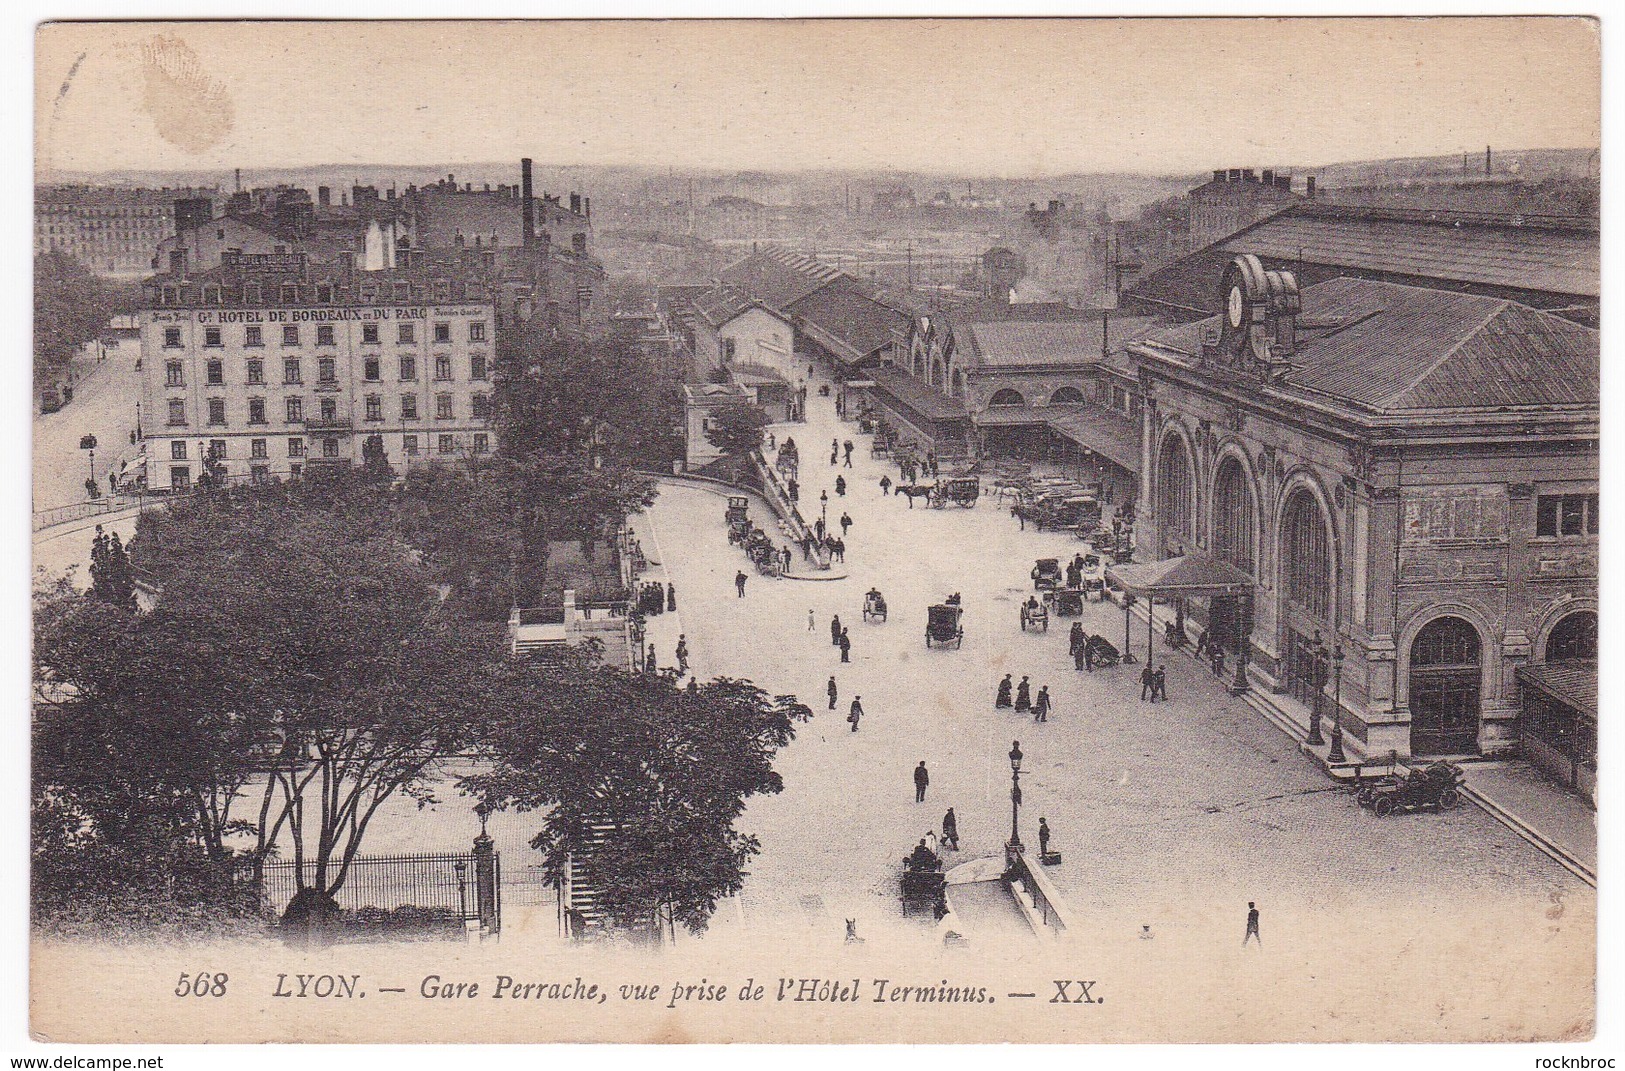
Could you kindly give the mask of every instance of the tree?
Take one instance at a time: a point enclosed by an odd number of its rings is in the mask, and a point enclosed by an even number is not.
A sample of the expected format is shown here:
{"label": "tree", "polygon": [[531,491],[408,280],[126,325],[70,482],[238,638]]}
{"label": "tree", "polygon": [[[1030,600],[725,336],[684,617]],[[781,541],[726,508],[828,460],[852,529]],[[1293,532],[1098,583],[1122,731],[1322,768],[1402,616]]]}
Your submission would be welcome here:
{"label": "tree", "polygon": [[34,266],[34,377],[37,384],[43,384],[57,377],[82,344],[95,338],[108,321],[114,307],[114,299],[108,287],[82,263],[67,254],[53,252],[36,255]]}
{"label": "tree", "polygon": [[711,444],[731,458],[743,458],[760,449],[764,439],[764,430],[771,421],[768,414],[759,406],[739,404],[720,408],[713,413],[706,429],[706,435]]}
{"label": "tree", "polygon": [[99,532],[93,541],[90,572],[93,580],[89,593],[91,597],[132,612],[137,609],[134,580],[127,551],[116,532],[109,537]]}
{"label": "tree", "polygon": [[389,462],[385,451],[382,437],[378,435],[370,435],[364,440],[363,453],[362,478],[371,483],[388,483],[394,479],[395,473]]}
{"label": "tree", "polygon": [[[493,761],[490,771],[465,778],[464,785],[490,808],[546,809],[547,817],[531,845],[543,851],[548,874],[558,880],[570,855],[588,862],[600,888],[602,906],[613,923],[625,927],[646,925],[660,914],[696,933],[705,929],[719,899],[742,888],[746,863],[760,851],[758,841],[733,829],[749,797],[783,790],[771,760],[811,712],[791,696],[771,696],[747,682],[720,678],[689,693],[664,680],[565,661],[539,667],[546,684],[532,693],[532,704],[498,711],[481,737],[481,751]],[[613,828],[606,841],[595,845],[591,826],[606,823]]]}

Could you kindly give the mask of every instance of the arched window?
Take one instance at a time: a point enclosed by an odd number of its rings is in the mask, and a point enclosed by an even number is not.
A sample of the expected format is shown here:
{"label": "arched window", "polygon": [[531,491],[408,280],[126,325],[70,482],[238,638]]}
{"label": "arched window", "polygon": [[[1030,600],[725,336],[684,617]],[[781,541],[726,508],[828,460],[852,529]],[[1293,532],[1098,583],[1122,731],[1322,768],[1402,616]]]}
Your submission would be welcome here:
{"label": "arched window", "polygon": [[1190,462],[1182,439],[1172,434],[1165,441],[1160,453],[1157,474],[1158,493],[1157,509],[1160,526],[1165,536],[1192,538],[1192,498],[1193,478]]}
{"label": "arched window", "polygon": [[1283,515],[1280,556],[1284,593],[1289,604],[1317,621],[1329,621],[1331,608],[1332,564],[1328,527],[1317,498],[1306,489],[1298,488],[1290,497]]}
{"label": "arched window", "polygon": [[987,403],[991,406],[1022,406],[1026,404],[1026,400],[1022,394],[1014,389],[1004,388],[995,392]]}
{"label": "arched window", "polygon": [[1413,754],[1426,755],[1471,753],[1477,750],[1480,691],[1481,641],[1473,624],[1459,617],[1444,616],[1427,623],[1412,642],[1409,681],[1409,703],[1411,711],[1411,747]]}
{"label": "arched window", "polygon": [[1222,461],[1215,483],[1213,513],[1213,556],[1249,574],[1255,573],[1255,548],[1256,512],[1253,494],[1245,470],[1238,459],[1232,456]]}
{"label": "arched window", "polygon": [[1577,611],[1562,618],[1552,629],[1546,644],[1545,661],[1552,662],[1579,660],[1597,660],[1597,613],[1590,611]]}
{"label": "arched window", "polygon": [[1086,401],[1081,390],[1072,386],[1061,386],[1051,396],[1050,405],[1071,405],[1082,404]]}

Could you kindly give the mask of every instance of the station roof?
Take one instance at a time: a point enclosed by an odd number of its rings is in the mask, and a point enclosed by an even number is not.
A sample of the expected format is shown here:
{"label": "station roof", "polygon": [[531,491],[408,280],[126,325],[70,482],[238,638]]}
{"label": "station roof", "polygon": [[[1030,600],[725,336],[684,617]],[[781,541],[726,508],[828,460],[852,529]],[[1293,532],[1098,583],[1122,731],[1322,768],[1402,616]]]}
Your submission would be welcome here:
{"label": "station roof", "polygon": [[[1102,359],[1103,334],[1098,316],[1091,320],[1071,319],[1060,321],[1010,320],[964,324],[955,334],[961,344],[960,358],[966,365],[993,368],[1014,366],[1094,364]],[[1143,336],[1157,321],[1152,317],[1117,317],[1107,319],[1104,343],[1107,352],[1117,349],[1126,339]]]}
{"label": "station roof", "polygon": [[1595,719],[1598,713],[1597,700],[1597,684],[1598,670],[1596,661],[1564,661],[1551,663],[1527,664],[1518,668],[1517,677],[1526,684],[1533,686],[1560,702]]}

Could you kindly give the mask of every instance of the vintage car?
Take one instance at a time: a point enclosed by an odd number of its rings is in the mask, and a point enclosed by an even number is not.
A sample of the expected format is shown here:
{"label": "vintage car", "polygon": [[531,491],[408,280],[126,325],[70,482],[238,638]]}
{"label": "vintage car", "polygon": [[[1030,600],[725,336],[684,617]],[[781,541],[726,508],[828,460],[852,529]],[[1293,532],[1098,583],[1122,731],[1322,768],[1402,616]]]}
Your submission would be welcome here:
{"label": "vintage car", "polygon": [[1363,806],[1370,808],[1377,817],[1386,817],[1398,811],[1408,812],[1430,808],[1440,811],[1457,807],[1462,804],[1461,787],[1464,777],[1461,767],[1449,762],[1436,761],[1423,768],[1412,768],[1403,774],[1395,772],[1376,778],[1356,777],[1355,799]]}
{"label": "vintage car", "polygon": [[1033,583],[1034,589],[1038,591],[1052,591],[1061,586],[1062,570],[1058,558],[1035,559],[1035,564],[1030,573]]}

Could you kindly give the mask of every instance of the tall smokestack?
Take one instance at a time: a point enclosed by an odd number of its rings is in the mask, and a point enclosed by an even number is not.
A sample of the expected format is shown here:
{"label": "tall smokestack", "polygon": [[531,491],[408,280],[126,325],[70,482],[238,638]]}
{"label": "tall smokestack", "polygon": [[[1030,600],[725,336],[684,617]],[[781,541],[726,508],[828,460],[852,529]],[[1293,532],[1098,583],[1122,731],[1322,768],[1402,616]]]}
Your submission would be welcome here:
{"label": "tall smokestack", "polygon": [[1484,155],[1484,172],[1487,177],[1492,174],[1492,160],[1491,147],[1487,144]]}
{"label": "tall smokestack", "polygon": [[1313,174],[1306,177],[1306,197],[1310,199],[1314,199],[1316,192],[1316,178]]}
{"label": "tall smokestack", "polygon": [[522,244],[527,247],[533,245],[535,227],[533,197],[532,172],[532,158],[523,158],[521,162],[522,234]]}

